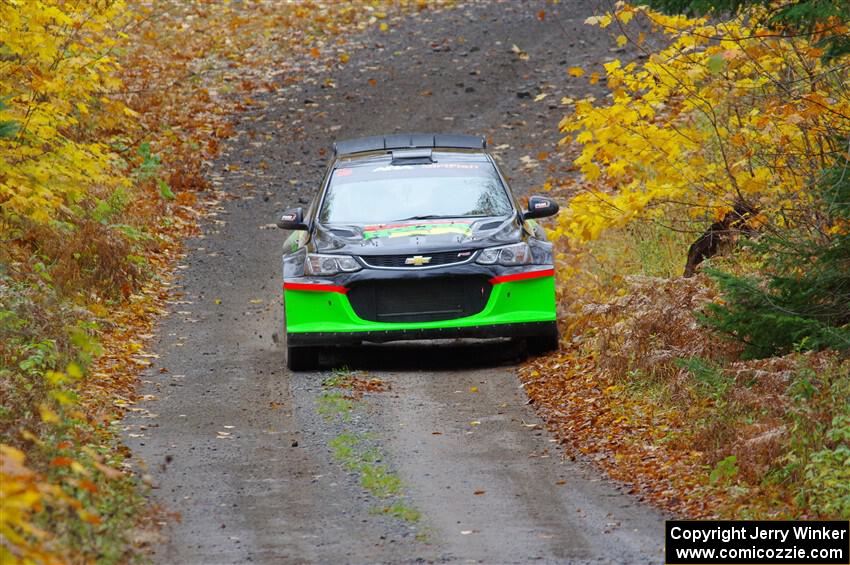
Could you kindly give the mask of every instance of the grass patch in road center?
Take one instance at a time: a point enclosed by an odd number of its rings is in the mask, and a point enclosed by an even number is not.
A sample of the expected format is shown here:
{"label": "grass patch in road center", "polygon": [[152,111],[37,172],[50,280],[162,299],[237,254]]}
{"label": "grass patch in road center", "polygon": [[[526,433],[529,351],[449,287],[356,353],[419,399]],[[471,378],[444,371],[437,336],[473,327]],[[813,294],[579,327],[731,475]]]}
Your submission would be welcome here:
{"label": "grass patch in road center", "polygon": [[376,497],[383,498],[402,494],[402,483],[398,476],[393,473],[387,465],[379,465],[372,463],[361,463],[357,468],[361,478],[361,485]]}
{"label": "grass patch in road center", "polygon": [[321,415],[328,421],[332,420],[338,415],[343,421],[348,422],[351,418],[351,413],[356,409],[357,402],[345,396],[342,392],[334,391],[325,391],[319,397],[317,402],[318,404],[317,412]]}
{"label": "grass patch in road center", "polygon": [[[333,456],[345,469],[357,475],[361,486],[376,499],[387,500],[388,504],[371,509],[372,514],[387,514],[409,524],[417,523],[421,518],[421,513],[404,502],[404,486],[399,476],[384,461],[385,457],[372,434],[345,430],[328,442]],[[350,423],[353,411],[363,403],[350,397],[336,387],[344,387],[355,379],[347,370],[336,370],[323,384],[324,389],[317,401],[317,412],[329,421],[339,418],[342,423]]]}
{"label": "grass patch in road center", "polygon": [[402,483],[398,476],[392,472],[386,464],[381,464],[382,455],[377,447],[369,446],[367,442],[372,438],[366,434],[359,434],[343,433],[331,440],[329,444],[333,452],[334,457],[344,465],[347,470],[355,472],[359,475],[361,485],[376,498],[385,498],[402,495]]}
{"label": "grass patch in road center", "polygon": [[[421,518],[421,512],[414,508],[408,506],[401,502],[397,502],[389,506],[374,508],[371,512],[378,514],[388,514],[403,521],[411,523],[417,523]],[[427,535],[423,532],[417,535],[417,541],[427,541]]]}

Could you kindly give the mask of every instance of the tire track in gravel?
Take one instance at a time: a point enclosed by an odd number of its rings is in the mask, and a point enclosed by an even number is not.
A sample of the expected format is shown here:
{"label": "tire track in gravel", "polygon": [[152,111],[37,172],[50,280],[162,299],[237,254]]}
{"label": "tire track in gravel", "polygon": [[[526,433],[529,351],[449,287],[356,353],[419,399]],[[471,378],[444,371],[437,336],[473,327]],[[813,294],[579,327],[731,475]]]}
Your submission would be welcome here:
{"label": "tire track in gravel", "polygon": [[[561,96],[580,97],[589,87],[566,76],[565,66],[601,63],[610,55],[606,36],[581,24],[592,11],[588,2],[572,0],[553,5],[542,1],[477,3],[467,7],[410,17],[389,32],[354,38],[351,62],[327,77],[311,75],[264,98],[267,107],[241,116],[238,136],[211,170],[211,178],[227,196],[215,217],[205,222],[203,236],[190,240],[169,316],[162,321],[154,349],[161,357],[145,375],[144,392],[157,398],[142,405],[156,417],[128,416],[126,441],[157,483],[154,498],[182,518],[168,526],[169,543],[155,549],[154,560],[161,563],[440,562],[660,562],[663,518],[602,479],[590,464],[565,461],[529,405],[510,366],[524,355],[520,347],[503,342],[463,345],[440,343],[391,345],[335,352],[325,361],[364,370],[392,385],[392,391],[369,395],[344,429],[316,413],[325,373],[288,374],[275,338],[280,326],[280,255],[284,234],[267,227],[287,204],[309,201],[326,165],[324,154],[333,139],[397,131],[478,132],[490,136],[516,192],[523,193],[545,181],[545,166],[528,167],[522,158],[555,147]],[[423,513],[421,523],[412,525],[374,511],[376,502],[332,455],[329,442],[345,430],[368,434],[382,447],[387,463],[404,482],[407,501]],[[529,53],[528,61],[516,56],[512,44]]]}

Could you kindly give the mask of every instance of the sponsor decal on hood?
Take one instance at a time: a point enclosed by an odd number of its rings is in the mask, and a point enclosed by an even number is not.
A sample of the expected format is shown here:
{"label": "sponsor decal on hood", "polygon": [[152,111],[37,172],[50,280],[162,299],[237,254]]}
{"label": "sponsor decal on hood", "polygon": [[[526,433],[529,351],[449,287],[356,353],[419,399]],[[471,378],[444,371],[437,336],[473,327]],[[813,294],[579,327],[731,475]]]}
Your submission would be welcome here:
{"label": "sponsor decal on hood", "polygon": [[472,232],[471,221],[456,220],[436,220],[423,223],[415,223],[366,225],[363,229],[363,236],[364,240],[387,237],[389,238],[411,236],[447,234],[458,234],[464,236],[471,236]]}

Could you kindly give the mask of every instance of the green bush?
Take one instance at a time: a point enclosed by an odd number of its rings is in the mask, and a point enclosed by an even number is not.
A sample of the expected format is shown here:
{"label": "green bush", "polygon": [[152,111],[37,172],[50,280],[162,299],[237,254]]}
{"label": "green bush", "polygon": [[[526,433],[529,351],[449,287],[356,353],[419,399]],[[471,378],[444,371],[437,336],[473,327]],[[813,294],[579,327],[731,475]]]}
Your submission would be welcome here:
{"label": "green bush", "polygon": [[814,213],[807,209],[807,217],[793,218],[792,228],[779,232],[762,234],[752,245],[764,264],[763,273],[757,276],[739,276],[711,269],[706,270],[719,284],[725,303],[711,305],[702,319],[719,330],[745,342],[745,358],[761,358],[797,350],[819,350],[827,348],[850,350],[850,198],[850,163],[845,158],[837,166],[826,171],[818,186],[818,197]]}
{"label": "green bush", "polygon": [[806,497],[810,507],[821,514],[850,520],[850,415],[838,415],[833,418],[831,427],[825,435],[830,445],[811,455],[804,472],[804,488],[802,492]]}

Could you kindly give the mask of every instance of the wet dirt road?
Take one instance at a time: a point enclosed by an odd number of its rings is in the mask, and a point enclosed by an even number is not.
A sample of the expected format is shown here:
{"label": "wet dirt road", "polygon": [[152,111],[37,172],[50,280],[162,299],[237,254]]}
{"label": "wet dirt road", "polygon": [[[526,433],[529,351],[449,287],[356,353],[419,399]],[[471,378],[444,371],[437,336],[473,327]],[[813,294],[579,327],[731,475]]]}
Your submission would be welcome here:
{"label": "wet dirt road", "polygon": [[[465,344],[419,343],[330,352],[324,360],[327,367],[345,366],[362,379],[379,378],[389,390],[367,394],[349,406],[333,385],[348,374],[337,371],[291,374],[284,369],[280,344],[280,251],[285,234],[269,227],[284,207],[308,201],[320,181],[332,139],[404,131],[480,133],[489,136],[516,193],[524,194],[544,183],[548,162],[533,165],[539,152],[554,150],[562,98],[583,96],[589,87],[565,74],[566,66],[604,63],[610,55],[608,37],[581,24],[593,10],[589,2],[570,0],[554,5],[543,2],[487,3],[409,18],[388,33],[355,38],[350,63],[328,74],[304,70],[304,79],[267,96],[265,108],[246,113],[237,125],[239,135],[209,175],[226,195],[216,215],[205,222],[203,236],[190,240],[168,317],[161,322],[154,350],[160,357],[144,377],[144,392],[154,397],[126,420],[126,441],[155,481],[154,499],[179,517],[164,530],[170,541],[154,550],[155,563],[447,562],[521,563],[530,562],[662,562],[663,516],[618,490],[587,462],[565,460],[520,389],[512,367],[524,356],[521,346],[506,342]],[[367,469],[346,458],[345,444],[368,454]],[[378,467],[385,476],[374,489],[365,488],[363,476]],[[391,496],[379,497],[381,485],[391,485]],[[529,54],[520,58],[512,45]]]}

